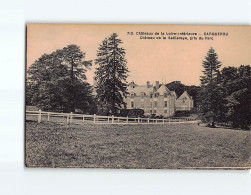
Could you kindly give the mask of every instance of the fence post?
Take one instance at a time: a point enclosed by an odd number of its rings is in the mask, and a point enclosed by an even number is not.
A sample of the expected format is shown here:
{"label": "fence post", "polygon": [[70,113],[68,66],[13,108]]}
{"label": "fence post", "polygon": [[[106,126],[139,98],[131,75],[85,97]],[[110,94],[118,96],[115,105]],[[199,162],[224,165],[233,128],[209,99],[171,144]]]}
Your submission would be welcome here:
{"label": "fence post", "polygon": [[47,120],[49,123],[50,119],[50,113],[48,111],[48,116]]}
{"label": "fence post", "polygon": [[67,124],[69,124],[69,114],[67,114]]}
{"label": "fence post", "polygon": [[126,123],[128,123],[128,117],[127,115]]}
{"label": "fence post", "polygon": [[170,123],[170,116],[169,118],[169,125]]}
{"label": "fence post", "polygon": [[72,123],[72,116],[73,112],[71,112],[70,115],[70,123]]}
{"label": "fence post", "polygon": [[150,123],[149,117],[148,116],[147,122]]}
{"label": "fence post", "polygon": [[108,119],[107,117],[108,121],[109,124],[109,121],[110,117],[108,115]]}
{"label": "fence post", "polygon": [[94,124],[96,121],[96,114],[94,114]]}
{"label": "fence post", "polygon": [[38,123],[42,122],[41,121],[41,111],[42,113],[41,109],[39,109],[38,118]]}
{"label": "fence post", "polygon": [[114,123],[114,115],[112,115],[112,123]]}
{"label": "fence post", "polygon": [[119,124],[120,120],[118,117],[118,122]]}
{"label": "fence post", "polygon": [[140,120],[139,116],[138,119],[138,125],[140,121]]}
{"label": "fence post", "polygon": [[84,115],[83,117],[83,122],[85,122]]}

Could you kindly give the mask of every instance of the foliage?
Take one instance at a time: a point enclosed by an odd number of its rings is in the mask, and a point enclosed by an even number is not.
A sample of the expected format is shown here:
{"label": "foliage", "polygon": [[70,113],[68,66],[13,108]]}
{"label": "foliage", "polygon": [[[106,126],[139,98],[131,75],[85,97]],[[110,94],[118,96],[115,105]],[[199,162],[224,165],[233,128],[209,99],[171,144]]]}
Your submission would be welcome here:
{"label": "foliage", "polygon": [[225,101],[226,99],[225,110],[226,114],[225,118],[225,122],[231,122],[233,127],[240,127],[244,129],[247,129],[251,122],[251,114],[250,97],[251,91],[250,87],[251,81],[251,69],[250,65],[244,66],[243,65],[238,68],[232,67],[225,67],[221,72],[221,84],[225,91],[224,95]]}
{"label": "foliage", "polygon": [[129,116],[127,117],[143,117],[144,115],[144,110],[140,109],[124,109],[120,110],[119,116],[125,117]]}
{"label": "foliage", "polygon": [[204,76],[201,76],[201,85],[203,85],[205,86],[209,84],[217,84],[219,74],[220,74],[219,68],[220,68],[222,64],[221,63],[218,59],[218,56],[214,49],[211,47],[207,53],[206,57],[205,55],[205,59],[202,63],[203,68],[204,66],[204,70],[202,71],[204,74]]}
{"label": "foliage", "polygon": [[175,91],[175,93],[177,94],[177,98],[178,97],[183,94],[184,90],[185,92],[186,87],[185,85],[180,82],[182,81],[173,81],[173,82],[166,84],[166,86],[169,90],[174,91]]}
{"label": "foliage", "polygon": [[219,77],[220,73],[219,68],[221,67],[221,63],[218,59],[218,56],[213,48],[210,48],[205,57],[205,60],[201,63],[204,68],[203,72],[204,74],[201,78],[201,88],[199,94],[200,99],[199,102],[199,108],[202,119],[207,122],[211,122],[212,123],[212,127],[214,127],[215,122],[220,121],[221,121],[223,113],[223,111],[222,113],[224,103],[222,102],[224,101],[222,97],[223,91],[222,87],[219,84]]}
{"label": "foliage", "polygon": [[38,107],[43,110],[48,111],[70,112],[74,112],[76,108],[86,111],[91,108],[93,104],[92,95],[91,96],[92,89],[90,85],[85,81],[86,77],[85,73],[87,68],[91,65],[91,61],[84,61],[85,53],[81,51],[79,47],[75,45],[69,45],[62,49],[54,51],[50,54],[44,54],[30,66],[27,72],[28,73],[27,84],[26,92],[27,102]]}
{"label": "foliage", "polygon": [[175,81],[171,82],[167,84],[166,85],[167,88],[172,91],[176,91],[175,92],[178,98],[180,96],[185,92],[183,91],[187,91],[190,96],[192,96],[192,97],[194,101],[194,107],[197,107],[197,101],[198,97],[197,99],[198,92],[200,89],[200,87],[198,86],[193,85],[189,86],[182,84],[181,81]]}
{"label": "foliage", "polygon": [[95,62],[98,66],[96,69],[95,76],[94,78],[96,82],[96,87],[95,87],[97,95],[96,96],[98,111],[99,114],[111,115],[115,115],[119,114],[120,109],[126,108],[126,105],[123,98],[126,97],[127,91],[127,82],[126,80],[128,76],[127,62],[125,58],[125,50],[119,45],[123,43],[118,37],[117,33],[113,33],[110,37],[104,39],[102,43],[99,47],[97,53],[97,58]]}
{"label": "foliage", "polygon": [[182,111],[176,111],[175,113],[175,117],[186,117],[190,116],[191,112],[189,110],[186,110]]}
{"label": "foliage", "polygon": [[190,85],[192,86],[186,86],[186,89],[189,95],[193,98],[194,102],[194,107],[197,108],[198,104],[198,94],[200,90],[200,86]]}
{"label": "foliage", "polygon": [[225,67],[220,71],[219,69],[221,64],[218,60],[217,53],[211,48],[207,54],[206,59],[203,63],[204,71],[203,70],[204,76],[201,77],[201,89],[199,93],[200,101],[200,105],[199,107],[202,119],[207,122],[211,122],[213,127],[215,122],[218,122],[227,124],[231,123],[232,127],[239,127],[244,129],[248,129],[248,127],[251,123],[251,107],[250,103],[251,99],[251,90],[250,86],[251,82],[251,68],[249,65],[237,67]]}

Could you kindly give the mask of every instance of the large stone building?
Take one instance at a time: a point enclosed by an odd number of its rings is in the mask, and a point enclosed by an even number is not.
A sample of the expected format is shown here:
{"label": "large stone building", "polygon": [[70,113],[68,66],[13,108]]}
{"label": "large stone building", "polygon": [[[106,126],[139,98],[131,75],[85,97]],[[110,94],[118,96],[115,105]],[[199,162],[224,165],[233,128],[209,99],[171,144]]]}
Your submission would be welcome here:
{"label": "large stone building", "polygon": [[128,87],[128,93],[129,93],[125,99],[125,101],[127,104],[127,109],[134,109],[136,108],[143,109],[145,113],[145,115],[149,115],[154,114],[158,116],[163,115],[161,116],[170,117],[174,115],[176,110],[190,110],[193,106],[193,102],[192,98],[188,95],[186,91],[178,98],[177,97],[175,92],[174,91],[170,91],[164,84],[160,85],[158,80],[155,85],[156,86],[150,85],[150,81],[147,81],[146,85],[138,85],[133,82],[130,83]]}
{"label": "large stone building", "polygon": [[193,98],[186,92],[188,91],[184,91],[184,92],[180,97],[176,99],[176,111],[190,110],[194,107],[194,103]]}

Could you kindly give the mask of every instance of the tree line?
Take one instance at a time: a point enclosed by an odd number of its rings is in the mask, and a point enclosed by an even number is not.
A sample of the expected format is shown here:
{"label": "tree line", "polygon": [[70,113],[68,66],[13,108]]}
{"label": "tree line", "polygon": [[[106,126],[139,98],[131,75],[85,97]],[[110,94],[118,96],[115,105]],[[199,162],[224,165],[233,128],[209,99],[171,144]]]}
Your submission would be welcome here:
{"label": "tree line", "polygon": [[[81,51],[79,46],[73,44],[57,50],[49,54],[44,54],[31,65],[27,70],[26,97],[26,105],[34,105],[41,109],[46,111],[67,112],[80,112],[88,114],[119,115],[126,107],[124,100],[127,94],[127,82],[128,72],[125,49],[121,47],[122,41],[115,32],[101,42],[98,48],[96,60],[85,60],[85,52]],[[218,60],[218,56],[214,49],[210,48],[202,64],[204,68],[200,86],[186,86],[178,80],[165,85],[179,96],[186,90],[194,98],[194,104],[198,111],[203,122],[210,122],[212,127],[218,122],[231,124],[234,127],[248,128],[250,124],[250,91],[251,69],[249,65],[242,65],[239,67],[225,67],[220,70],[222,63]],[[94,80],[96,85],[92,86],[87,82],[86,71],[95,64],[96,66]]]}
{"label": "tree line", "polygon": [[202,120],[206,122],[210,122],[212,127],[215,127],[216,122],[221,123],[229,124],[233,127],[239,127],[244,129],[248,129],[251,121],[251,84],[251,69],[250,65],[241,65],[238,67],[233,67],[229,66],[224,68],[220,70],[222,64],[219,60],[217,54],[213,48],[210,48],[202,64],[204,69],[203,72],[203,76],[200,77],[201,84],[201,88],[198,93],[199,105],[198,104],[200,115]]}
{"label": "tree line", "polygon": [[[123,43],[115,32],[112,35],[104,39],[104,40],[99,46],[97,53],[97,57],[94,61],[90,60],[90,61],[85,60],[85,53],[81,51],[79,46],[75,45],[69,45],[61,49],[56,50],[50,54],[44,54],[30,66],[27,72],[26,95],[26,105],[34,105],[41,109],[46,111],[67,112],[81,112],[91,114],[97,113],[95,114],[115,115],[126,106],[124,100],[127,93],[127,82],[126,80],[128,76],[127,62],[125,58],[125,50],[119,45]],[[97,65],[94,78],[97,84],[93,88],[86,80],[86,72],[94,63]]]}

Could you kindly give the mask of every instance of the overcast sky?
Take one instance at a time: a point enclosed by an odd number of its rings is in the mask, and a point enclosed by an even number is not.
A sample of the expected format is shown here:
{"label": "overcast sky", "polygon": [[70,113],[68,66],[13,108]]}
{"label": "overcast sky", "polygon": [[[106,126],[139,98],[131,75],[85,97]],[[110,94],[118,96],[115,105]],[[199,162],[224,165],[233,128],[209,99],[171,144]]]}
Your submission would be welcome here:
{"label": "overcast sky", "polygon": [[[27,26],[27,66],[29,66],[44,53],[49,54],[57,49],[61,49],[69,44],[77,44],[86,54],[86,60],[92,60],[96,58],[96,54],[99,44],[107,37],[115,32],[123,42],[122,47],[126,49],[126,58],[128,62],[127,66],[130,72],[128,78],[128,82],[133,81],[138,84],[145,84],[147,80],[152,83],[156,81],[167,83],[173,81],[180,81],[187,85],[200,85],[199,77],[202,75],[202,62],[206,54],[210,47],[214,48],[218,54],[220,60],[224,66],[235,66],[251,64],[251,57],[250,53],[251,49],[251,39],[250,26],[207,26],[195,25],[191,26],[187,25],[98,25],[61,25],[33,24]],[[204,37],[204,32],[226,32],[229,36],[214,36],[214,40],[169,40],[166,34],[167,40],[159,40],[141,39],[135,32],[158,32],[179,33],[184,32],[193,33],[197,33]],[[95,67],[94,65],[87,73],[88,82],[92,84]],[[133,32],[135,35],[128,35],[127,32]],[[192,36],[186,36],[189,38]]]}

